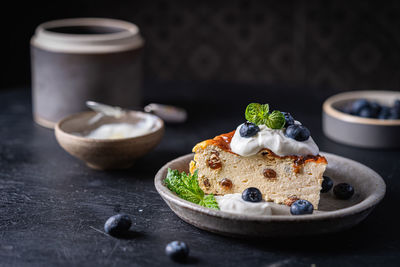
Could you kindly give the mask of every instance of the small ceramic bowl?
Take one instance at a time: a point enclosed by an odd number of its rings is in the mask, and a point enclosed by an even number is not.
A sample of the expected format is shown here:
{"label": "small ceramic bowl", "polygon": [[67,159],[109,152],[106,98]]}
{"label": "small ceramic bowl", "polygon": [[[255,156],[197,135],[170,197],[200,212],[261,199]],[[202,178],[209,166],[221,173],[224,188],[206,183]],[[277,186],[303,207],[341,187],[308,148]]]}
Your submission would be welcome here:
{"label": "small ceramic bowl", "polygon": [[[124,116],[120,118],[108,117],[103,117],[95,123],[91,124],[88,123],[97,113],[89,111],[68,116],[57,123],[55,129],[55,134],[58,142],[68,153],[77,158],[82,160],[90,167],[96,169],[119,169],[131,167],[136,159],[144,155],[150,151],[160,142],[164,132],[164,122],[156,116],[147,113],[136,111],[130,111]],[[79,134],[85,134],[95,129],[104,124],[115,123],[136,123],[145,116],[152,116],[155,120],[155,126],[150,133],[135,137],[116,139],[96,139],[79,136]]]}
{"label": "small ceramic bowl", "polygon": [[393,106],[394,101],[400,98],[400,92],[392,91],[353,91],[338,94],[331,97],[326,100],[323,105],[323,117],[322,122],[324,134],[332,140],[348,145],[367,148],[389,148],[400,147],[400,120],[386,120],[366,118],[351,115],[341,111],[351,102],[358,99],[365,99],[374,101],[387,106]]}

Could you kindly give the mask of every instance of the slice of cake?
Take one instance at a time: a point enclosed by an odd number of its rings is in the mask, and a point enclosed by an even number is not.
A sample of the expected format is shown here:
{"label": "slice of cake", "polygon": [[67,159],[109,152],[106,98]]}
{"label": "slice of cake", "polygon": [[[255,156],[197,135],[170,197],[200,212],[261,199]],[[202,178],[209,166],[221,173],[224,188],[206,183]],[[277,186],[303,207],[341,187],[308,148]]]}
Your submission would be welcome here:
{"label": "slice of cake", "polygon": [[323,176],[327,163],[326,159],[318,154],[319,150],[310,135],[309,130],[295,120],[287,113],[280,113],[279,118],[274,123],[272,115],[278,113],[264,113],[267,119],[257,124],[249,121],[254,120],[246,111],[246,118],[248,122],[238,126],[236,130],[199,143],[193,149],[194,159],[190,164],[190,172],[198,171],[198,184],[206,194],[222,195],[236,193],[242,193],[246,188],[253,187],[257,188],[261,191],[263,199],[290,206],[294,202],[299,199],[308,200],[317,210],[320,197],[321,184],[323,180]]}

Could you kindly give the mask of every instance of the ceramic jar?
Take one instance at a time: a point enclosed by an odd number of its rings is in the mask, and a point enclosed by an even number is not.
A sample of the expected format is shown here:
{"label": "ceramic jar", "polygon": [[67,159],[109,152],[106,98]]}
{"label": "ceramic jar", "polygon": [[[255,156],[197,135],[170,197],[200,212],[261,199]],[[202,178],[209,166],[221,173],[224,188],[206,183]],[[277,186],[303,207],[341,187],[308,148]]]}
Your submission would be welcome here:
{"label": "ceramic jar", "polygon": [[99,18],[78,18],[52,21],[44,23],[38,26],[31,41],[32,89],[33,113],[35,121],[42,126],[53,128],[56,122],[70,114],[86,110],[85,101],[91,100],[121,107],[133,108],[141,106],[141,87],[142,75],[141,56],[144,43],[137,26],[131,23],[119,20]]}

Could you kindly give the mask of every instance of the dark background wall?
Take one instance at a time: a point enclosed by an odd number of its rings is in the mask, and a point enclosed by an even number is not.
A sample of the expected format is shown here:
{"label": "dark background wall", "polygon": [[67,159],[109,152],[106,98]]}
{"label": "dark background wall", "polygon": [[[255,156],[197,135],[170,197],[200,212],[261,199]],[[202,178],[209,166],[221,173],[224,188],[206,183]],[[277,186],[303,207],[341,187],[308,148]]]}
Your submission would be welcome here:
{"label": "dark background wall", "polygon": [[32,1],[28,3],[15,2],[2,10],[3,20],[7,20],[1,49],[6,52],[2,54],[3,68],[0,88],[29,86],[30,80],[29,53],[29,40],[38,24],[48,20],[73,17],[109,17],[127,20],[135,23],[139,26],[146,41],[144,64],[146,80],[210,80],[277,84],[281,85],[318,87],[327,92],[355,89],[381,89],[398,90],[400,86],[400,1],[259,1],[255,0],[205,1],[183,0],[171,1],[161,0],[141,1],[117,0],[113,1],[97,0],[82,0],[80,1]]}

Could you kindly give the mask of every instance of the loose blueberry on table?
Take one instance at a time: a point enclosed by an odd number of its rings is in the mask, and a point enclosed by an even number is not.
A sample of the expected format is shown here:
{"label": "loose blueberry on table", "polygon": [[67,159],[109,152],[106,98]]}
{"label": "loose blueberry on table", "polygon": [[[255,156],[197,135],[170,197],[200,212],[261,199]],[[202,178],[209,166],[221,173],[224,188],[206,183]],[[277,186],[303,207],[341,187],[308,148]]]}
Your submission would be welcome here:
{"label": "loose blueberry on table", "polygon": [[189,253],[189,248],[186,243],[185,243],[181,241],[173,241],[166,245],[165,252],[172,260],[179,262],[185,261],[188,257]]}
{"label": "loose blueberry on table", "polygon": [[240,131],[239,132],[241,137],[251,137],[257,134],[260,130],[258,126],[253,123],[249,122],[245,122],[240,129]]}
{"label": "loose blueberry on table", "polygon": [[310,136],[310,131],[305,126],[301,125],[291,125],[286,128],[285,135],[290,138],[294,139],[298,141],[307,141]]}
{"label": "loose blueberry on table", "polygon": [[326,192],[330,191],[333,186],[333,182],[332,179],[326,176],[323,176],[322,188],[320,192],[322,193],[326,193]]}
{"label": "loose blueberry on table", "polygon": [[335,196],[339,199],[346,200],[352,197],[354,193],[354,188],[350,185],[346,183],[340,183],[335,186],[333,190]]}
{"label": "loose blueberry on table", "polygon": [[297,200],[291,205],[290,209],[290,213],[293,215],[299,215],[312,214],[314,209],[313,204],[306,200]]}
{"label": "loose blueberry on table", "polygon": [[129,230],[132,224],[131,218],[128,215],[124,214],[118,214],[109,218],[106,222],[104,226],[104,228],[105,232],[113,236],[120,236],[126,234]]}
{"label": "loose blueberry on table", "polygon": [[258,189],[254,187],[250,187],[250,188],[245,189],[242,194],[242,198],[244,201],[253,202],[260,202],[262,199],[262,195],[259,189]]}

